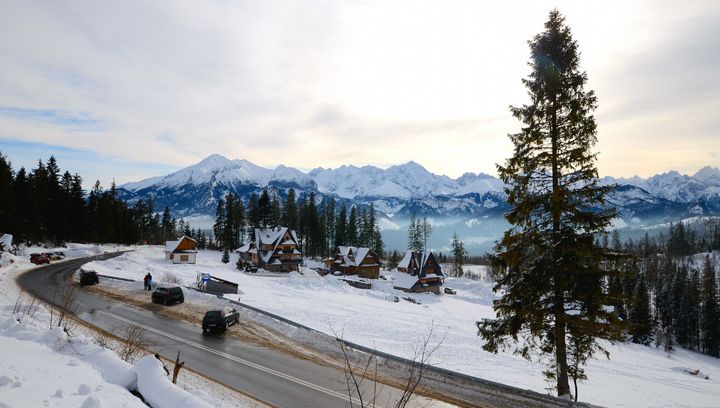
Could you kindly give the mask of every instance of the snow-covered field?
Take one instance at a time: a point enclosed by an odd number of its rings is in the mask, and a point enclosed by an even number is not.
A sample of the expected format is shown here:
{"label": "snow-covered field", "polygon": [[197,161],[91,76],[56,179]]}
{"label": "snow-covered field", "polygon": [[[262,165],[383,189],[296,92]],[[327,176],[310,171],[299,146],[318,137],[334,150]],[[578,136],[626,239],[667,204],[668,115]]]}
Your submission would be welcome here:
{"label": "snow-covered field", "polygon": [[[241,398],[219,403],[210,394],[221,387],[186,371],[179,376],[180,387],[173,386],[153,356],[140,368],[122,360],[112,351],[94,343],[92,330],[78,324],[71,324],[70,335],[58,327],[51,328],[49,311],[42,305],[31,301],[31,297],[21,292],[14,279],[25,270],[36,267],[28,261],[28,253],[64,251],[68,259],[126,249],[117,247],[70,244],[68,248],[19,248],[17,256],[5,252],[0,259],[0,408],[14,407],[18,408],[43,406],[83,408],[118,407],[147,407],[128,391],[140,385],[148,395],[162,391],[164,401],[171,401],[174,405],[158,404],[157,407],[179,406],[177,401],[183,401],[184,407],[256,407],[262,404]],[[139,376],[145,376],[144,380],[138,380]]]}
{"label": "snow-covered field", "polygon": [[[481,349],[482,341],[476,334],[475,321],[493,316],[491,284],[483,279],[446,278],[445,286],[457,289],[457,295],[408,294],[394,290],[391,282],[397,272],[382,272],[389,279],[374,281],[372,290],[355,289],[333,276],[320,277],[310,269],[280,277],[272,277],[241,273],[234,267],[234,261],[226,265],[220,262],[220,252],[200,251],[196,265],[174,265],[164,260],[161,247],[142,247],[137,250],[107,261],[89,263],[86,267],[101,274],[141,280],[145,273],[151,272],[156,282],[162,282],[164,274],[173,274],[192,286],[199,272],[204,272],[239,284],[241,302],[266,310],[329,334],[342,334],[347,340],[400,356],[412,358],[413,348],[434,328],[434,340],[443,342],[432,358],[431,364],[483,378],[545,393],[548,384],[543,380],[541,363],[527,361],[510,353],[490,354]],[[661,349],[630,344],[608,345],[612,360],[600,359],[590,361],[587,370],[590,380],[579,384],[580,400],[604,406],[622,407],[720,407],[720,360],[685,350],[678,350],[669,355]],[[393,302],[395,296],[401,298],[410,296],[422,302],[417,304],[406,301]],[[687,374],[696,369],[709,378]],[[473,267],[473,272],[482,273],[482,267]]]}

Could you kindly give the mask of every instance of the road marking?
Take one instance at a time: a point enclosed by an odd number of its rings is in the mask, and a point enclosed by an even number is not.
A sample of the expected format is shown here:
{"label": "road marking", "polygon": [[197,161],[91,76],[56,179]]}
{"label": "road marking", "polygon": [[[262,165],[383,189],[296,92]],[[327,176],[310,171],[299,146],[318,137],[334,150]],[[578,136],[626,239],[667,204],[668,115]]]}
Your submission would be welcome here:
{"label": "road marking", "polygon": [[[219,351],[183,338],[131,320],[122,317],[106,311],[95,309],[95,313],[100,313],[124,322],[130,324],[137,326],[160,335],[211,353],[247,366],[287,380],[343,400],[352,404],[359,403],[355,398],[351,398],[346,395],[317,385],[309,382],[252,362],[223,352]],[[369,406],[375,408],[374,404]],[[93,309],[85,305],[82,306]]]}

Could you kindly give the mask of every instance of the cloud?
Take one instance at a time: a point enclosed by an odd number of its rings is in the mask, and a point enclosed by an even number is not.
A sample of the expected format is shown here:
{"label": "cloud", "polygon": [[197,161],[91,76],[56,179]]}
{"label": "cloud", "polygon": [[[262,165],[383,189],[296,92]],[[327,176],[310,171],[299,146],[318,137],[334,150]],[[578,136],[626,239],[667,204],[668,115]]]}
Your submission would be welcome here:
{"label": "cloud", "polygon": [[[155,163],[164,168],[179,169],[215,152],[271,167],[281,163],[302,168],[368,163],[385,166],[415,159],[433,172],[457,176],[466,171],[495,173],[495,167],[513,152],[505,135],[519,128],[506,106],[523,104],[527,97],[520,81],[527,73],[527,39],[541,30],[549,9],[557,4],[566,15],[583,53],[582,63],[600,97],[600,169],[606,174],[647,173],[661,162],[664,169],[689,165],[699,157],[720,166],[710,153],[697,157],[697,148],[717,137],[719,12],[719,3],[530,1],[519,5],[461,1],[449,3],[320,1],[238,2],[214,1],[199,3],[170,1],[103,3],[84,1],[50,3],[31,0],[4,5],[0,18],[0,36],[6,39],[0,59],[0,135],[5,138],[95,152],[95,162],[110,156],[133,163]],[[115,169],[121,182],[157,175],[157,166],[136,166],[132,169]],[[689,146],[682,157],[665,154],[673,135],[684,136]]]}

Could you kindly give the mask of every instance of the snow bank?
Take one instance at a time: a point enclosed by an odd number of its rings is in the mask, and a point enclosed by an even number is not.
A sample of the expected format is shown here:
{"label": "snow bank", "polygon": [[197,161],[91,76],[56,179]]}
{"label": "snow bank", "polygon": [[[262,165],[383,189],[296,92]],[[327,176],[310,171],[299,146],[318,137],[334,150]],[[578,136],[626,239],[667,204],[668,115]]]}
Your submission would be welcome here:
{"label": "snow bank", "polygon": [[153,356],[148,356],[136,362],[135,369],[138,380],[138,390],[143,396],[143,398],[155,408],[213,408],[209,404],[186,391],[179,388],[168,379],[163,368],[163,364]]}

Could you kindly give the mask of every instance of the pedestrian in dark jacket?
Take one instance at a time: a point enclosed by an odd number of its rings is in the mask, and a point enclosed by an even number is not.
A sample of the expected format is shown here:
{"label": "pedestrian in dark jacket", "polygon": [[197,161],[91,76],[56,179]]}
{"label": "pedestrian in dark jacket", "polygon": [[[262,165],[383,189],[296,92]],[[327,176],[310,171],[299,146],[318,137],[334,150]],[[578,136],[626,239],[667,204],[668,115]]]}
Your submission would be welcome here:
{"label": "pedestrian in dark jacket", "polygon": [[150,273],[147,273],[144,277],[143,281],[144,283],[144,290],[148,290],[150,277],[151,276]]}
{"label": "pedestrian in dark jacket", "polygon": [[149,272],[147,275],[148,277],[147,286],[147,290],[152,290],[152,276]]}

